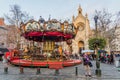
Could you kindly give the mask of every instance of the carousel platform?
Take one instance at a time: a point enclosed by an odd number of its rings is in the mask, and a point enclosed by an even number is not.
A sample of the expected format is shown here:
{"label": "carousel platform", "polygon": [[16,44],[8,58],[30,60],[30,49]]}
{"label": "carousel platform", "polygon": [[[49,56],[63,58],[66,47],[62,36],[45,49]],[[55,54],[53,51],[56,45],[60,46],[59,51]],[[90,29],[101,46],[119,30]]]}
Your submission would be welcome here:
{"label": "carousel platform", "polygon": [[28,67],[49,67],[50,64],[55,64],[53,65],[61,64],[64,66],[62,67],[67,67],[77,65],[82,63],[82,61],[80,60],[73,60],[59,61],[34,61],[30,60],[18,59],[14,59],[16,60],[12,60],[11,63],[11,64],[19,66]]}

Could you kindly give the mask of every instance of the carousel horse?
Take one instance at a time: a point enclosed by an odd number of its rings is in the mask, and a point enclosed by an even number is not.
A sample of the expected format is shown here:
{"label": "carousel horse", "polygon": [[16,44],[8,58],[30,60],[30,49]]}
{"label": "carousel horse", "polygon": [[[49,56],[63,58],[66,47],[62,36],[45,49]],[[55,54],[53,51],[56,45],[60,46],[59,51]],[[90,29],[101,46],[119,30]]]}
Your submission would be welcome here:
{"label": "carousel horse", "polygon": [[57,59],[59,58],[59,54],[58,49],[56,46],[53,50],[53,58],[54,56],[56,60]]}
{"label": "carousel horse", "polygon": [[66,51],[65,49],[64,54],[66,58],[66,59],[70,60],[70,53],[67,49]]}

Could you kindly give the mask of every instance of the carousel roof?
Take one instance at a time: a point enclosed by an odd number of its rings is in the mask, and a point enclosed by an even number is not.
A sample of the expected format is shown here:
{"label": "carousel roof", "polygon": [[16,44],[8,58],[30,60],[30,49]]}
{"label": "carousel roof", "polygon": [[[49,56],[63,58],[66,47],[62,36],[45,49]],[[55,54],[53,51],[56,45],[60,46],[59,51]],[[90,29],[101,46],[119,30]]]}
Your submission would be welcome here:
{"label": "carousel roof", "polygon": [[60,32],[56,31],[57,32],[49,32],[51,31],[43,32],[38,32],[32,31],[34,32],[28,32],[23,35],[26,39],[31,40],[42,42],[42,41],[49,40],[58,42],[59,41],[65,41],[69,39],[72,39],[74,36],[70,34],[64,34]]}
{"label": "carousel roof", "polygon": [[24,36],[26,39],[31,40],[38,41],[51,40],[58,41],[62,41],[66,40],[71,39],[74,37],[75,33],[74,25],[72,24],[65,25],[64,22],[62,23],[58,21],[55,19],[54,19],[44,22],[42,25],[40,21],[43,21],[41,22],[46,21],[41,17],[39,21],[31,20],[28,22],[24,24],[22,22],[20,29],[23,37]]}

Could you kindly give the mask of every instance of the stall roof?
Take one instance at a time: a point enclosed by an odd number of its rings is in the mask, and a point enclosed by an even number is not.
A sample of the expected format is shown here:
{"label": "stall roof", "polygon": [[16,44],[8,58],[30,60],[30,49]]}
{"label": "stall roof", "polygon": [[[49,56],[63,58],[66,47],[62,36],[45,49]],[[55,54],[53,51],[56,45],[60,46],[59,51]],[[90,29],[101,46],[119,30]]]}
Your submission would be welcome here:
{"label": "stall roof", "polygon": [[9,52],[10,51],[6,48],[0,48],[0,50],[2,53],[3,55],[5,52]]}

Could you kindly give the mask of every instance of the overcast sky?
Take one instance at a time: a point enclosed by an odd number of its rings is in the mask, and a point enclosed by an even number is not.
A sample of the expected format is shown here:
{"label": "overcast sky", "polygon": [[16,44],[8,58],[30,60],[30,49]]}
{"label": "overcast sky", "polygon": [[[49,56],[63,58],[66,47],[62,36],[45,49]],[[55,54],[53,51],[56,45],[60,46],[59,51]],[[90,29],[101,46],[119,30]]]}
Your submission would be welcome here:
{"label": "overcast sky", "polygon": [[120,11],[120,0],[0,0],[0,17],[4,17],[4,13],[5,14],[9,13],[10,7],[10,5],[12,5],[16,4],[20,6],[22,11],[25,11],[31,15],[29,16],[33,16],[36,20],[40,18],[38,17],[41,16],[46,19],[50,18],[49,17],[50,14],[51,16],[51,18],[60,19],[64,20],[67,19],[72,19],[72,15],[77,15],[77,11],[79,4],[80,4],[83,10],[83,14],[84,16],[87,12],[88,14],[89,19],[92,23],[93,19],[93,14],[95,10],[102,10],[104,8],[108,10],[110,12],[114,14],[115,13],[119,11]]}

